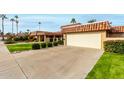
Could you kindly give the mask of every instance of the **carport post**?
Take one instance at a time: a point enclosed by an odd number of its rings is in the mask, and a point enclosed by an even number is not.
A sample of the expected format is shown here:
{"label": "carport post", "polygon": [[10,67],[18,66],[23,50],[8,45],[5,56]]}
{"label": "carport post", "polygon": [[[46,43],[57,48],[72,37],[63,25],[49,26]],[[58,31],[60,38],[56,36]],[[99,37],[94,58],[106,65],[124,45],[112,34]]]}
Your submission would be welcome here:
{"label": "carport post", "polygon": [[53,38],[53,42],[54,42],[56,37],[55,36],[54,34]]}
{"label": "carport post", "polygon": [[46,35],[44,35],[44,42],[46,42]]}

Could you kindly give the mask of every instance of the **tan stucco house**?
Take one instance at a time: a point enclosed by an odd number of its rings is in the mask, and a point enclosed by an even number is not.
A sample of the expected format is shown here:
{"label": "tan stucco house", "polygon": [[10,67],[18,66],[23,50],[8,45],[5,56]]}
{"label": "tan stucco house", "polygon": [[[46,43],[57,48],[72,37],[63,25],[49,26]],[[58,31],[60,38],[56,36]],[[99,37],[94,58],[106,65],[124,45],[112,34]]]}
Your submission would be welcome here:
{"label": "tan stucco house", "polygon": [[29,35],[29,36],[35,38],[37,41],[42,42],[40,41],[45,42],[54,41],[61,40],[63,38],[63,34],[60,32],[55,32],[41,31],[33,31],[35,32],[31,32]]}
{"label": "tan stucco house", "polygon": [[71,46],[85,47],[92,48],[103,49],[103,42],[107,40],[124,40],[124,26],[118,26],[112,27],[109,21],[101,21],[103,22],[98,22],[83,24],[78,23],[74,24],[67,25],[61,26],[61,30],[63,34],[64,38],[64,45]]}

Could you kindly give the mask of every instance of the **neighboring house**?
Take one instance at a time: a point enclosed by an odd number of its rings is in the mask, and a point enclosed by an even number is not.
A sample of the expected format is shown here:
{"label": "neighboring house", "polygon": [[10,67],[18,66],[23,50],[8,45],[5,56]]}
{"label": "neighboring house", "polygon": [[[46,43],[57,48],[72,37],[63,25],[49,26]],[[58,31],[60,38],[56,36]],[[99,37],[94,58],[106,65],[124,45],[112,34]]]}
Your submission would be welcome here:
{"label": "neighboring house", "polygon": [[110,32],[109,30],[109,36],[107,37],[124,37],[124,26],[113,26],[111,30]]}
{"label": "neighboring house", "polygon": [[29,34],[23,33],[19,32],[21,33],[19,33],[15,35],[19,37],[23,37]]}
{"label": "neighboring house", "polygon": [[34,38],[38,41],[44,41],[42,42],[53,41],[62,40],[62,38],[63,36],[61,32],[54,32],[40,31],[33,31],[35,32],[31,32],[29,36]]}
{"label": "neighboring house", "polygon": [[102,22],[98,22],[83,24],[73,24],[69,25],[61,26],[61,30],[63,34],[64,38],[64,45],[71,46],[85,47],[92,48],[103,49],[103,42],[107,40],[124,40],[124,28],[123,26],[119,26],[113,27],[110,25],[109,21],[104,21]]}
{"label": "neighboring house", "polygon": [[[8,38],[7,35],[4,35],[4,39],[7,39]],[[2,40],[2,35],[0,35],[0,40]]]}

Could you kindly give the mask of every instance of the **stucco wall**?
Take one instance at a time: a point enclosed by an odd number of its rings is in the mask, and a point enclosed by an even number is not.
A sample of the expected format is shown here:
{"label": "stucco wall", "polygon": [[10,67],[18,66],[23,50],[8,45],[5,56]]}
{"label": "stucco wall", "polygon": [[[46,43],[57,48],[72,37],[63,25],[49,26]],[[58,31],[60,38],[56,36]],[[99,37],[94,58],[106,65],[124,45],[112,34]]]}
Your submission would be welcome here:
{"label": "stucco wall", "polygon": [[110,37],[106,38],[106,42],[108,40],[124,40],[124,38],[117,38],[113,37],[115,38],[108,38]]}

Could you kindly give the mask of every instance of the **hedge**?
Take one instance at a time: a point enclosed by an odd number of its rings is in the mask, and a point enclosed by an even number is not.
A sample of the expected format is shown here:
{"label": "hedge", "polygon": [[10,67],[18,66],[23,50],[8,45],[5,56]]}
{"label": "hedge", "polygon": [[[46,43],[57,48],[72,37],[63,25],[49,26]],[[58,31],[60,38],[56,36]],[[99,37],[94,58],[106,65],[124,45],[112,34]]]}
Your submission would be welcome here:
{"label": "hedge", "polygon": [[48,47],[52,47],[53,46],[52,42],[48,42],[47,45]]}
{"label": "hedge", "polygon": [[14,40],[15,41],[19,41],[21,39],[19,37],[15,37]]}
{"label": "hedge", "polygon": [[63,40],[60,40],[59,39],[58,44],[63,45],[64,43],[64,41]]}
{"label": "hedge", "polygon": [[124,40],[108,40],[110,41],[105,41],[104,44],[104,50],[107,52],[120,53],[124,53]]}
{"label": "hedge", "polygon": [[58,42],[53,42],[54,47],[55,46],[58,46]]}
{"label": "hedge", "polygon": [[46,43],[41,43],[41,48],[46,48]]}
{"label": "hedge", "polygon": [[32,48],[33,50],[40,49],[40,44],[38,43],[34,43],[33,45],[32,43]]}
{"label": "hedge", "polygon": [[16,43],[16,41],[8,40],[3,42],[6,44],[12,44]]}

